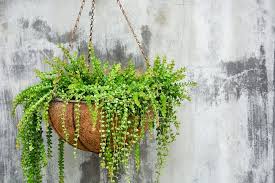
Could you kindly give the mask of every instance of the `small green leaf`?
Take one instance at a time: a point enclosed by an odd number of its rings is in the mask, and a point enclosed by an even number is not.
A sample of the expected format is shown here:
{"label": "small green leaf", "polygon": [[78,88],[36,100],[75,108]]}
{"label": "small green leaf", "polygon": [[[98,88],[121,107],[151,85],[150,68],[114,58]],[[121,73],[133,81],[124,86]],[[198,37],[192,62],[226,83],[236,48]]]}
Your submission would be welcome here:
{"label": "small green leaf", "polygon": [[136,91],[133,95],[133,99],[136,105],[141,108],[141,105],[139,101],[139,95]]}
{"label": "small green leaf", "polygon": [[29,151],[32,151],[34,148],[32,145],[29,145]]}
{"label": "small green leaf", "polygon": [[161,106],[162,104],[161,108],[161,112],[163,117],[166,117],[166,111],[167,113],[166,108],[167,103],[166,105],[167,100],[166,96],[163,94],[162,93],[160,97],[161,101]]}

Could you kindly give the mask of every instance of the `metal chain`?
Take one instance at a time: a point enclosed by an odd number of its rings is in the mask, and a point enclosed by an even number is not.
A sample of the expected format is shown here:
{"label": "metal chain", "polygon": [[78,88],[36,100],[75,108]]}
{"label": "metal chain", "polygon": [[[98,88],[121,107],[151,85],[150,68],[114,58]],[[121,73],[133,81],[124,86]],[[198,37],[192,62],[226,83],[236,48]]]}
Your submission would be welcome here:
{"label": "metal chain", "polygon": [[122,5],[120,1],[121,0],[116,0],[121,11],[124,16],[125,19],[130,29],[130,30],[134,37],[136,42],[137,43],[140,50],[145,60],[146,65],[147,69],[150,65],[149,60],[146,55],[141,43],[140,42],[138,38],[136,33],[135,32],[133,27],[130,21],[129,20],[125,10]]}
{"label": "metal chain", "polygon": [[[89,45],[87,46],[93,46],[93,34],[94,22],[95,10],[96,0],[92,0],[92,5],[90,15],[90,30],[89,41]],[[91,61],[91,57],[89,49],[88,51],[88,61],[89,65]]]}
{"label": "metal chain", "polygon": [[[150,65],[149,60],[146,55],[141,43],[138,38],[131,23],[121,2],[119,1],[121,0],[116,0],[121,11],[124,16],[124,17],[135,40],[144,58],[146,65],[147,69]],[[76,32],[78,28],[80,20],[80,18],[82,14],[86,0],[82,0],[80,9],[74,26],[73,31],[72,29],[69,45],[70,49],[72,49],[72,44],[76,34]],[[92,44],[93,44],[93,34],[94,22],[95,8],[96,0],[92,0],[92,6],[90,16],[91,20],[90,24],[90,28],[89,43]],[[88,59],[90,63],[90,55],[88,55]]]}
{"label": "metal chain", "polygon": [[81,16],[83,11],[86,0],[82,0],[81,5],[76,21],[73,29],[70,36],[69,48],[72,49],[73,40],[74,40],[76,33],[77,30],[79,25],[80,19]]}
{"label": "metal chain", "polygon": [[90,34],[89,41],[92,45],[93,39],[93,32],[94,22],[95,10],[96,0],[92,0],[92,6],[90,16],[91,20],[90,18]]}

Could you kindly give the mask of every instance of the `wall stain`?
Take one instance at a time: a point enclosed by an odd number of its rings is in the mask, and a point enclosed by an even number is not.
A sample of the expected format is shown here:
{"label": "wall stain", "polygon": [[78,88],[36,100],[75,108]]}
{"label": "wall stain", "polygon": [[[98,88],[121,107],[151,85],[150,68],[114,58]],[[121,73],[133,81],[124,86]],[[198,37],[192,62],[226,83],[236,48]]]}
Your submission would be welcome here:
{"label": "wall stain", "polygon": [[10,90],[6,88],[5,88],[1,91],[0,92],[0,105],[12,104],[11,103],[11,102],[13,98]]}
{"label": "wall stain", "polygon": [[33,70],[37,66],[38,62],[40,62],[47,58],[52,58],[54,54],[52,50],[48,49],[38,50],[30,49],[26,50],[20,49],[11,54],[11,61],[8,65],[6,62],[2,62],[1,65],[6,76],[9,77],[17,79],[23,79],[29,76],[30,72],[31,74]]}
{"label": "wall stain", "polygon": [[219,75],[217,74],[210,79],[203,77],[203,73],[200,74],[198,84],[201,87],[197,87],[193,90],[197,95],[203,98],[207,103],[212,105],[219,104],[220,100],[224,99],[227,101],[238,100],[244,94],[251,96],[259,96],[265,98],[268,92],[268,87],[267,70],[265,66],[266,62],[263,49],[260,58],[253,57],[245,58],[240,60],[234,61],[222,62],[216,66],[222,68],[222,73]]}
{"label": "wall stain", "polygon": [[81,173],[82,173],[81,176],[80,183],[99,183],[100,181],[100,161],[98,155],[92,153],[89,159],[90,160],[88,160],[84,162],[80,165]]}
{"label": "wall stain", "polygon": [[257,4],[262,5],[264,1],[262,0],[256,0]]}
{"label": "wall stain", "polygon": [[0,109],[1,113],[0,116],[1,120],[0,127],[0,137],[4,138],[0,138],[0,142],[1,146],[4,150],[0,152],[0,182],[18,182],[18,183],[22,182],[21,177],[22,177],[21,173],[21,169],[19,169],[19,153],[16,149],[15,146],[16,142],[15,138],[17,133],[15,119],[11,116],[12,102],[13,97],[12,94],[12,90],[6,86],[0,90]]}
{"label": "wall stain", "polygon": [[254,176],[252,171],[249,171],[246,176],[242,182],[243,183],[254,183]]}
{"label": "wall stain", "polygon": [[33,29],[37,31],[42,33],[47,34],[51,31],[51,27],[48,25],[46,21],[40,19],[36,19],[32,24],[33,25],[31,25]]}
{"label": "wall stain", "polygon": [[5,12],[9,2],[8,0],[1,0],[0,3],[0,19],[5,16]]}
{"label": "wall stain", "polygon": [[0,182],[4,182],[5,172],[7,172],[5,166],[4,162],[0,161]]}
{"label": "wall stain", "polygon": [[117,40],[114,47],[110,49],[106,49],[106,52],[104,53],[100,52],[100,50],[96,48],[95,50],[98,57],[104,60],[107,60],[111,62],[111,64],[116,63],[121,63],[123,65],[127,65],[128,62],[133,58],[133,54],[127,54],[127,47],[121,43],[122,42]]}
{"label": "wall stain", "polygon": [[[223,63],[223,67],[225,70],[228,78],[235,78],[225,85],[226,96],[233,95],[238,99],[242,93],[246,90],[248,99],[248,136],[251,148],[253,148],[255,161],[254,162],[254,166],[258,166],[260,159],[267,157],[269,136],[268,135],[267,106],[268,81],[267,74],[265,52],[263,45],[262,47],[261,45],[260,50],[261,55],[260,58],[250,58],[247,60],[237,61],[233,62]],[[229,97],[226,98],[229,99]]]}
{"label": "wall stain", "polygon": [[0,0],[0,32],[2,33],[6,30],[8,29],[8,23],[6,19],[5,18],[6,11],[8,6],[8,3],[11,1],[4,0]]}
{"label": "wall stain", "polygon": [[[144,68],[144,58],[140,54],[127,53],[127,48],[125,44],[124,46],[120,40],[116,40],[114,48],[107,49],[103,51],[99,49],[95,46],[95,52],[98,57],[103,60],[108,60],[112,64],[116,63],[120,63],[124,66],[127,65],[130,60],[134,62],[137,68]],[[50,42],[55,44],[64,43],[68,43],[70,39],[70,31],[63,34],[58,33],[53,31],[46,21],[42,20],[43,19],[36,18],[36,20],[31,23],[26,19],[20,19],[20,23],[23,29],[27,29],[31,27],[34,30],[39,34],[39,38],[46,38]],[[146,55],[149,55],[150,51],[150,46],[152,34],[150,31],[148,24],[141,27],[142,46]],[[79,51],[87,55],[87,41],[82,41],[79,47]],[[74,41],[78,39],[80,35],[76,35]]]}
{"label": "wall stain", "polygon": [[164,26],[166,25],[168,21],[167,20],[167,10],[165,9],[159,9],[155,17],[155,20],[159,25]]}
{"label": "wall stain", "polygon": [[268,91],[267,74],[265,63],[265,59],[252,57],[245,60],[236,61],[230,62],[222,63],[223,69],[225,69],[226,74],[229,79],[225,84],[225,86],[227,93],[227,100],[229,100],[231,95],[235,96],[238,100],[240,96],[240,95],[243,91],[247,91],[249,95],[258,94],[262,96],[266,95]]}
{"label": "wall stain", "polygon": [[20,20],[19,18],[19,23],[22,27],[24,29],[28,29],[30,25],[30,23],[28,19],[22,18]]}
{"label": "wall stain", "polygon": [[[266,63],[265,48],[261,45],[259,49],[260,57],[250,57],[235,61],[223,62],[217,67],[222,68],[222,72],[210,78],[201,78],[198,83],[199,87],[195,89],[195,93],[208,103],[212,105],[217,105],[224,100],[228,102],[238,100],[242,97],[247,97],[247,122],[248,142],[252,152],[252,156],[250,158],[250,162],[249,166],[251,172],[247,175],[245,175],[242,182],[249,183],[253,183],[251,176],[256,180],[262,180],[263,183],[269,173],[268,172],[258,173],[259,169],[262,169],[262,164],[269,156],[270,151],[268,146],[272,136],[269,131],[268,118],[268,82]],[[274,103],[274,116],[275,114],[275,101]],[[274,139],[272,144],[275,144]],[[275,127],[275,121],[273,121],[274,125]]]}
{"label": "wall stain", "polygon": [[[57,32],[52,30],[52,28],[48,25],[47,21],[37,18],[36,19],[36,20],[31,23],[31,28],[34,30],[39,33],[39,38],[44,38],[48,40],[50,42],[55,44],[59,44],[64,43],[62,44],[69,43],[70,39],[70,32],[66,32],[62,34],[61,34]],[[78,39],[79,35],[78,36],[77,32],[73,40],[74,41]],[[22,20],[21,23],[22,24],[23,26],[26,21],[23,21],[23,24],[22,23]]]}
{"label": "wall stain", "polygon": [[[124,66],[128,64],[128,62],[134,58],[134,55],[130,53],[131,54],[127,54],[127,47],[120,42],[122,41],[116,40],[114,48],[102,50],[100,49],[95,45],[94,46],[95,53],[97,57],[101,59],[103,62],[107,61],[111,64],[120,63]],[[82,41],[78,49],[80,53],[85,54],[87,58],[88,49],[86,41]]]}
{"label": "wall stain", "polygon": [[150,153],[150,152],[155,151],[155,147],[151,146],[155,143],[155,140],[151,140],[150,134],[148,133],[147,132],[145,140],[142,141],[140,145],[141,153],[141,164],[140,171],[138,172],[135,171],[134,178],[137,183],[143,182],[146,183],[153,183],[154,181],[155,165]]}
{"label": "wall stain", "polygon": [[[95,53],[97,57],[104,61],[108,61],[110,64],[121,63],[123,67],[124,66],[125,66],[131,61],[134,63],[137,69],[141,69],[144,68],[144,59],[139,50],[136,50],[138,54],[130,53],[127,52],[127,46],[123,44],[120,40],[116,40],[115,42],[115,46],[112,48],[106,48],[105,50],[99,49],[96,44],[94,47]],[[144,49],[146,55],[149,55],[150,51],[150,46],[152,34],[150,31],[149,27],[146,25],[141,27],[142,46]],[[87,56],[88,50],[87,43],[86,41],[82,41],[78,49],[82,54],[86,54],[86,58]]]}
{"label": "wall stain", "polygon": [[8,29],[8,22],[4,22],[0,24],[0,31],[3,31]]}
{"label": "wall stain", "polygon": [[[272,138],[272,142],[273,148],[274,150],[275,149],[275,49],[274,48],[273,57],[273,114],[272,129],[273,134]],[[275,150],[274,151],[273,149],[273,181],[275,181]]]}
{"label": "wall stain", "polygon": [[[218,76],[214,76],[210,79],[205,77],[203,73],[201,73],[200,75],[199,73],[199,78],[197,81],[199,87],[196,87],[191,90],[195,93],[196,98],[202,98],[207,104],[212,105],[218,105],[220,101],[220,99],[218,99],[223,97],[227,102],[228,100],[228,95],[226,94],[223,95],[225,96],[220,97],[224,92],[223,91],[225,87],[224,86],[226,82],[226,79],[223,78]],[[231,89],[233,90],[237,90],[237,88],[235,89]],[[239,92],[235,93],[237,94]],[[236,96],[234,98],[238,96],[236,95]]]}
{"label": "wall stain", "polygon": [[144,50],[146,56],[148,56],[150,52],[150,46],[152,34],[150,30],[148,25],[145,25],[141,27],[142,44],[142,46]]}

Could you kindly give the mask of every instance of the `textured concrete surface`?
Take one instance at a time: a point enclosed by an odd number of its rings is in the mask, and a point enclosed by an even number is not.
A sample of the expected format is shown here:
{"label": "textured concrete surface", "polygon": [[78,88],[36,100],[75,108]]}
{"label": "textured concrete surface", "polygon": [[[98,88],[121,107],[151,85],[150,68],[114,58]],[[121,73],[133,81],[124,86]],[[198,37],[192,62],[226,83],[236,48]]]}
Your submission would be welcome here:
{"label": "textured concrete surface", "polygon": [[[275,56],[275,0],[141,0],[137,1],[123,0],[131,20],[134,24],[142,43],[150,57],[166,54],[169,59],[175,59],[178,66],[187,66],[189,70],[189,77],[197,81],[199,85],[192,93],[193,101],[180,108],[178,114],[182,124],[181,134],[176,142],[172,145],[167,167],[163,172],[161,182],[178,183],[271,183],[275,182],[275,140],[274,136],[275,124],[274,70]],[[22,182],[22,173],[20,167],[20,154],[15,148],[15,140],[17,119],[13,119],[10,114],[11,101],[17,92],[37,81],[32,72],[33,68],[47,69],[41,61],[61,53],[55,46],[59,43],[68,44],[69,34],[79,7],[79,0],[0,0],[0,183],[15,183]],[[106,0],[98,0],[97,4],[95,28],[95,45],[98,56],[115,62],[127,60],[132,57],[138,66],[142,66],[142,58],[121,14],[114,1]],[[99,171],[99,161],[96,155],[79,152],[78,160],[72,159],[72,147],[66,147],[66,183],[91,183],[106,182],[103,172]],[[132,182],[145,183],[152,183],[153,163],[155,157],[153,149],[154,144],[149,141],[143,143],[142,170],[139,174],[133,173]],[[88,8],[85,9],[75,45],[82,45],[88,37]],[[45,182],[57,182],[56,155],[45,172]],[[85,45],[79,48],[85,50]],[[121,183],[125,182],[121,176]]]}

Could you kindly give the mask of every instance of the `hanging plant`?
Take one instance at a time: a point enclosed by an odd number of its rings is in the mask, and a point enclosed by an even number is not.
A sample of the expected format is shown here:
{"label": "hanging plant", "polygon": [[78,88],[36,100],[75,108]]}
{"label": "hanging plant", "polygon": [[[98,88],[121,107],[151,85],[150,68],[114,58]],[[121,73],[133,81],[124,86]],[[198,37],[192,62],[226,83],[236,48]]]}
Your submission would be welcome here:
{"label": "hanging plant", "polygon": [[[89,59],[79,53],[70,54],[69,50],[61,46],[64,53],[64,60],[57,57],[45,62],[52,68],[49,72],[35,71],[40,82],[26,89],[17,95],[13,103],[13,113],[18,105],[22,104],[24,113],[18,125],[18,131],[17,142],[22,151],[22,168],[26,182],[31,183],[42,182],[42,169],[47,165],[47,161],[52,155],[52,128],[60,137],[58,146],[59,158],[59,182],[64,182],[64,146],[65,142],[79,149],[100,154],[101,168],[108,170],[108,178],[110,182],[117,182],[118,173],[123,169],[127,170],[130,156],[134,152],[137,171],[140,167],[140,143],[145,137],[146,133],[155,134],[157,145],[156,183],[159,179],[160,171],[164,164],[169,151],[169,144],[173,142],[178,134],[179,124],[176,115],[176,107],[180,105],[183,100],[190,100],[188,90],[194,83],[185,81],[186,68],[174,69],[174,62],[168,63],[165,57],[156,57],[151,65],[146,61],[146,70],[142,73],[136,71],[134,66],[131,62],[123,69],[120,64],[108,65],[94,55],[93,46],[89,45]],[[42,136],[42,120],[45,124],[47,151],[44,144]],[[79,18],[85,2],[84,0],[79,14]],[[126,15],[119,1],[122,12]],[[140,44],[135,36],[140,48]],[[90,42],[92,37],[91,33]]]}

